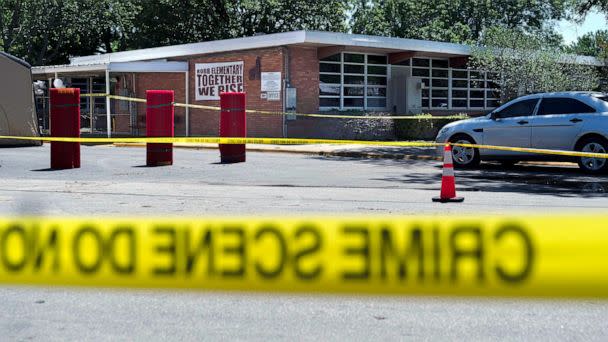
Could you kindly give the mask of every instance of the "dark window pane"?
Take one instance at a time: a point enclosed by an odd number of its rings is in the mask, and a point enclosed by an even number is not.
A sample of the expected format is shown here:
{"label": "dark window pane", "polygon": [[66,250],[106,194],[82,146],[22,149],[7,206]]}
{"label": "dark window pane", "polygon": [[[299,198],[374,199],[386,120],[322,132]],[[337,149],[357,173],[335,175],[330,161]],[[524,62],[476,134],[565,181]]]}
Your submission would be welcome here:
{"label": "dark window pane", "polygon": [[[520,101],[510,105],[495,114],[498,118],[506,118],[524,116],[528,116],[532,115],[536,106],[538,99],[530,99],[526,100]],[[473,107],[473,101],[471,101],[471,107]],[[483,106],[483,103],[479,106],[479,107]]]}
{"label": "dark window pane", "polygon": [[344,87],[344,96],[363,96],[364,94],[364,88],[362,87]]}
{"label": "dark window pane", "polygon": [[470,82],[470,86],[471,88],[482,89],[484,88],[485,82],[483,81],[471,80]]}
{"label": "dark window pane", "polygon": [[364,84],[365,81],[363,76],[344,76],[344,84]]}
{"label": "dark window pane", "polygon": [[428,77],[429,75],[429,69],[418,68],[414,68],[412,71],[412,75],[415,76],[419,77],[420,76]]}
{"label": "dark window pane", "polygon": [[369,98],[367,101],[367,105],[368,107],[385,108],[386,106],[386,99],[382,98]]}
{"label": "dark window pane", "polygon": [[466,108],[467,106],[467,100],[452,100],[452,107],[455,108]]}
{"label": "dark window pane", "polygon": [[372,87],[368,87],[367,90],[367,95],[370,96],[381,96],[385,97],[386,95],[386,88]]}
{"label": "dark window pane", "polygon": [[429,95],[429,90],[428,88],[426,89],[422,89],[422,93],[421,93],[423,97],[427,97],[428,99]]}
{"label": "dark window pane", "polygon": [[429,67],[430,66],[430,62],[429,59],[413,58],[412,61],[412,65],[415,66]]}
{"label": "dark window pane", "polygon": [[429,100],[427,99],[422,99],[422,107],[424,108],[428,108],[429,106]]}
{"label": "dark window pane", "polygon": [[367,81],[369,86],[370,85],[386,85],[387,83],[387,79],[386,77],[376,76],[368,76]]}
{"label": "dark window pane", "polygon": [[490,100],[486,101],[486,107],[490,108],[494,108],[499,106],[500,104],[499,100]]}
{"label": "dark window pane", "polygon": [[452,97],[455,98],[466,98],[468,97],[468,93],[467,90],[453,90],[452,93]]}
{"label": "dark window pane", "polygon": [[539,115],[566,114],[593,113],[597,112],[593,108],[584,103],[580,101],[575,99],[565,98],[545,98],[547,99],[542,99],[538,114]]}
{"label": "dark window pane", "polygon": [[422,78],[422,83],[425,87],[429,87],[430,83],[430,79],[426,78],[424,78],[423,80]]}
{"label": "dark window pane", "polygon": [[433,79],[432,82],[432,86],[435,87],[445,87],[447,88],[449,83],[447,79]]}
{"label": "dark window pane", "polygon": [[471,100],[470,103],[470,107],[473,108],[483,108],[484,106],[484,101],[482,100]]}
{"label": "dark window pane", "polygon": [[320,106],[323,107],[330,107],[339,108],[340,106],[340,99],[338,98],[320,98]]}
{"label": "dark window pane", "polygon": [[432,93],[432,97],[435,98],[441,97],[443,98],[447,98],[448,96],[448,90],[433,90]]}
{"label": "dark window pane", "polygon": [[486,84],[486,88],[496,88],[496,89],[500,88],[500,85],[497,83],[493,81],[487,81]]}
{"label": "dark window pane", "polygon": [[464,70],[453,70],[452,73],[452,77],[454,78],[458,78],[467,79],[468,77],[468,72]]}
{"label": "dark window pane", "polygon": [[439,70],[433,69],[432,71],[432,75],[433,77],[437,77],[448,78],[448,71],[446,70]]}
{"label": "dark window pane", "polygon": [[345,64],[344,67],[344,73],[360,74],[364,74],[365,70],[364,72],[365,67],[362,65],[353,65]]}
{"label": "dark window pane", "polygon": [[384,66],[368,66],[368,74],[372,74],[385,75],[387,74],[387,68]]}
{"label": "dark window pane", "polygon": [[453,80],[452,82],[452,86],[456,88],[467,88],[468,86],[468,81],[464,80]]}
{"label": "dark window pane", "polygon": [[344,98],[344,107],[363,107],[364,105],[364,99],[362,98]]}
{"label": "dark window pane", "polygon": [[324,72],[339,73],[341,72],[341,68],[340,64],[334,64],[324,63],[320,63],[320,72]]}
{"label": "dark window pane", "polygon": [[387,64],[387,58],[386,56],[368,55],[368,64]]}
{"label": "dark window pane", "polygon": [[470,98],[479,98],[483,99],[484,97],[484,91],[475,90],[471,90],[473,91],[470,91]]}
{"label": "dark window pane", "polygon": [[448,60],[432,60],[432,67],[435,68],[448,68]]}
{"label": "dark window pane", "polygon": [[500,98],[500,91],[496,90],[487,90],[486,93],[486,97],[489,98]]}
{"label": "dark window pane", "polygon": [[339,96],[340,94],[340,88],[342,87],[338,86],[321,84],[320,83],[319,90],[320,95],[335,95]]}
{"label": "dark window pane", "polygon": [[410,66],[410,59],[406,59],[406,60],[396,63],[392,64],[394,65],[409,66]]}
{"label": "dark window pane", "polygon": [[331,75],[321,74],[319,76],[320,78],[320,82],[323,83],[327,83],[340,84],[341,82],[341,76],[339,75]]}
{"label": "dark window pane", "polygon": [[447,99],[433,99],[432,102],[432,107],[435,108],[447,108],[448,106],[448,104]]}
{"label": "dark window pane", "polygon": [[483,79],[483,76],[481,72],[473,71],[471,71],[470,74],[470,78],[473,79]]}
{"label": "dark window pane", "polygon": [[364,63],[364,55],[360,54],[344,54],[344,62],[359,63]]}
{"label": "dark window pane", "polygon": [[340,62],[341,60],[341,56],[340,54],[337,54],[321,59],[321,61],[329,61]]}

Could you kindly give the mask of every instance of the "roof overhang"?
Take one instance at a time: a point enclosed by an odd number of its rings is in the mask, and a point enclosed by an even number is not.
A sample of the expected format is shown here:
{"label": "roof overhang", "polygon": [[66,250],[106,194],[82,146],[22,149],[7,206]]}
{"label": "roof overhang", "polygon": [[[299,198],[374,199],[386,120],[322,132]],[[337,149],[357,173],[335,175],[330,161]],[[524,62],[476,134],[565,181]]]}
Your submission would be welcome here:
{"label": "roof overhang", "polygon": [[145,73],[152,72],[156,73],[171,72],[188,72],[188,62],[168,61],[150,61],[148,62],[118,62],[82,65],[68,65],[50,66],[36,67],[32,68],[32,73],[35,75],[80,73],[99,73],[107,71],[112,72],[137,73]]}
{"label": "roof overhang", "polygon": [[[72,58],[70,66],[58,66],[59,73],[63,70],[72,70],[77,66],[87,66],[83,69],[95,66],[111,65],[115,63],[127,63],[164,60],[175,58],[228,52],[287,46],[307,46],[320,48],[325,47],[337,46],[356,51],[374,51],[388,53],[393,53],[406,51],[420,56],[466,57],[470,55],[472,48],[466,45],[422,40],[329,32],[311,31],[295,31],[291,32],[278,33],[231,39],[136,50]],[[605,65],[594,57],[581,57],[576,61],[590,65]]]}

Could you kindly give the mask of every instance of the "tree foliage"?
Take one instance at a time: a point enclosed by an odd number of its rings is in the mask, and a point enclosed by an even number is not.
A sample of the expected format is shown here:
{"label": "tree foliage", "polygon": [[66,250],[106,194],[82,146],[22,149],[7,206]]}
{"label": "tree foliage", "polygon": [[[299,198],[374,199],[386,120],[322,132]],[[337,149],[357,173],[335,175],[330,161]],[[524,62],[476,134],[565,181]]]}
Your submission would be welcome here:
{"label": "tree foliage", "polygon": [[576,63],[576,56],[566,54],[560,49],[547,44],[542,36],[523,32],[519,30],[500,28],[493,28],[484,32],[483,38],[478,45],[473,48],[470,64],[473,68],[488,72],[494,72],[500,75],[499,80],[501,91],[501,98],[503,102],[521,95],[542,92],[586,90],[595,89],[599,86],[599,74],[595,67],[580,64]]}
{"label": "tree foliage", "polygon": [[568,45],[567,51],[574,54],[589,56],[593,56],[598,57],[604,59],[608,58],[608,30],[602,30],[594,32],[590,32],[578,38],[578,40],[569,46]]}
{"label": "tree foliage", "polygon": [[445,41],[459,43],[472,43],[477,41],[485,30],[491,27],[519,28],[528,31],[542,32],[553,41],[560,41],[559,35],[555,34],[547,24],[549,20],[560,19],[565,15],[569,0],[408,0],[359,0],[355,2],[352,23],[352,29],[354,33],[374,34],[399,37]]}

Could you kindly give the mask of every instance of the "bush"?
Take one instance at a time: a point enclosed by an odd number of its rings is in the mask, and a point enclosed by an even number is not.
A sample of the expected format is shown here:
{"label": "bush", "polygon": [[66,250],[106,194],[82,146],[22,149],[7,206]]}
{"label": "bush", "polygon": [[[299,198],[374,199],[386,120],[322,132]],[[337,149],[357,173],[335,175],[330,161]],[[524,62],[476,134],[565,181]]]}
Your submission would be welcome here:
{"label": "bush", "polygon": [[441,128],[447,124],[456,121],[468,118],[465,114],[461,114],[457,117],[451,116],[444,119],[430,118],[430,115],[420,115],[418,119],[399,120],[395,120],[395,135],[398,140],[433,140],[436,136]]}

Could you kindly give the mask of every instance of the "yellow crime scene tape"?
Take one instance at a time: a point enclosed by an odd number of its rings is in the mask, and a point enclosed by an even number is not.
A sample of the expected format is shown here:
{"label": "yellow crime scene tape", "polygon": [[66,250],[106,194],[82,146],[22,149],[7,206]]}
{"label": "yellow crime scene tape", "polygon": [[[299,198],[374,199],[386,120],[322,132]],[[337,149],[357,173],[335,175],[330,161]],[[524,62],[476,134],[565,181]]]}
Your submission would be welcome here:
{"label": "yellow crime scene tape", "polygon": [[[435,147],[444,146],[444,143],[440,143],[420,141],[376,141],[354,140],[312,139],[280,138],[242,138],[220,137],[147,137],[124,138],[58,137],[33,137],[11,136],[0,136],[0,139],[25,140],[31,141],[64,142],[97,143],[174,143],[197,144],[203,143],[222,144],[260,144],[283,145],[307,145],[314,144],[355,145],[398,147]],[[608,153],[596,153],[573,151],[511,147],[487,145],[452,143],[448,145],[472,148],[520,152],[563,156],[608,159]]]}
{"label": "yellow crime scene tape", "polygon": [[299,217],[195,218],[0,218],[0,283],[11,284],[109,287],[162,288],[280,292],[420,295],[608,298],[608,216],[587,216],[492,217]]}
{"label": "yellow crime scene tape", "polygon": [[[389,115],[383,116],[375,115],[347,115],[333,114],[303,113],[279,112],[248,109],[244,112],[252,114],[275,115],[289,115],[305,117],[330,118],[339,119],[358,119],[381,120],[435,120],[458,119],[465,119],[469,117],[465,115],[434,116],[430,115],[425,115],[393,116]],[[147,99],[105,94],[81,94],[81,96],[96,97],[107,97],[111,99],[125,101],[142,103],[146,103]],[[172,104],[177,107],[208,110],[221,111],[221,107],[180,103],[176,102]]]}

